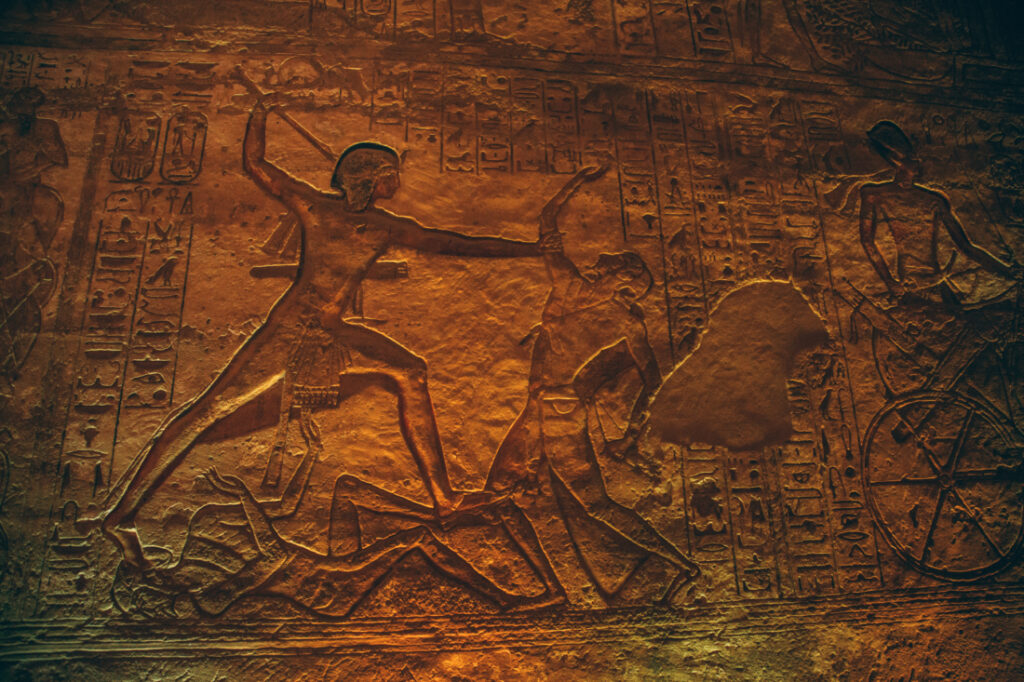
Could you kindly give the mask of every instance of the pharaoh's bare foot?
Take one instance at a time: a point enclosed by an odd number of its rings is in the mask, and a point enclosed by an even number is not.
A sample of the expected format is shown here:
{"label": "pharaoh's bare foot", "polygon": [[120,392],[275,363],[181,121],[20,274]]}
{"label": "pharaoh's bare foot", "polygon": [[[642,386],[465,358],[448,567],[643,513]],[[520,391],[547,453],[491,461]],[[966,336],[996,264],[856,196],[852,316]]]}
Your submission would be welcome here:
{"label": "pharaoh's bare foot", "polygon": [[102,527],[105,517],[101,515],[97,516],[76,519],[73,524],[76,531],[83,535],[87,535]]}
{"label": "pharaoh's bare foot", "polygon": [[153,565],[145,556],[138,533],[134,527],[119,525],[110,521],[108,517],[102,524],[102,529],[105,535],[121,550],[124,563],[134,569],[144,571],[151,569]]}
{"label": "pharaoh's bare foot", "polygon": [[677,573],[662,597],[658,600],[657,604],[663,606],[671,606],[676,596],[682,588],[691,583],[700,575],[700,568],[693,564],[683,564],[678,566]]}
{"label": "pharaoh's bare foot", "polygon": [[98,529],[121,550],[126,564],[136,569],[147,569],[151,564],[145,557],[138,535],[134,528],[120,526],[110,520],[108,515],[99,515],[97,516],[77,519],[74,523],[75,530],[83,535],[87,535]]}

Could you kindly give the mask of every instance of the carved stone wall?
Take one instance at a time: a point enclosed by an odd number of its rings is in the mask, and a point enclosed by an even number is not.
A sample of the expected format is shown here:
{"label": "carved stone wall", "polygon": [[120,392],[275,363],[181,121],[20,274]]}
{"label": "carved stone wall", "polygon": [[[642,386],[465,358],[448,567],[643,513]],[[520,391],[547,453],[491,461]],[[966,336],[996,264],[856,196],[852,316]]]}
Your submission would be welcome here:
{"label": "carved stone wall", "polygon": [[1018,679],[1024,662],[1024,423],[1022,269],[1024,258],[1024,56],[1014,2],[953,0],[60,0],[16,1],[0,9],[0,665],[5,679]]}

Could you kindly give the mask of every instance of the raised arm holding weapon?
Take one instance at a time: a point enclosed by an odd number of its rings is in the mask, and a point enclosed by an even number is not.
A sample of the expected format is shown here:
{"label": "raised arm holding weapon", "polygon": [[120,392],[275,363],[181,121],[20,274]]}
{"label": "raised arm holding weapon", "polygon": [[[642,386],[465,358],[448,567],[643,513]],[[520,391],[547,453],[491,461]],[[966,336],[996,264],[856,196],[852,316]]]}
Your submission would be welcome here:
{"label": "raised arm holding weapon", "polygon": [[[289,209],[297,217],[299,233],[299,262],[294,282],[274,305],[266,319],[204,391],[171,414],[145,446],[129,474],[128,483],[115,489],[102,524],[104,531],[123,551],[126,563],[142,570],[149,566],[132,521],[142,506],[198,442],[247,433],[285,421],[295,404],[312,408],[336,407],[342,399],[342,382],[346,394],[373,385],[397,396],[399,426],[439,517],[492,500],[490,493],[462,493],[451,488],[428,388],[426,361],[385,334],[344,317],[359,286],[375,262],[392,247],[404,247],[435,254],[480,257],[540,256],[542,244],[491,237],[476,237],[433,228],[374,206],[374,200],[392,198],[400,186],[398,153],[377,142],[361,142],[348,147],[338,159],[331,183],[334,192],[323,192],[299,180],[266,159],[266,123],[277,96],[262,97],[250,114],[243,145],[243,168],[258,186]],[[544,248],[559,248],[558,239],[548,239]]]}

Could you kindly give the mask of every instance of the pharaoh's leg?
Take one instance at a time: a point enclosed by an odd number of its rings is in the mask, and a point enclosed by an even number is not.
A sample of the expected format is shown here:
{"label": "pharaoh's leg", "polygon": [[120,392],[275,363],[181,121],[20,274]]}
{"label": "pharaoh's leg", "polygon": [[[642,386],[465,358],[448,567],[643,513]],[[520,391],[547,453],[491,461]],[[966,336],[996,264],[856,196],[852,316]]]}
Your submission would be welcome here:
{"label": "pharaoh's leg", "polygon": [[[271,317],[236,353],[228,365],[201,394],[178,409],[165,421],[140,454],[124,488],[112,493],[113,503],[103,520],[103,530],[122,550],[126,563],[144,569],[148,564],[142,550],[141,542],[133,526],[133,520],[139,509],[166,479],[201,438],[230,422],[234,431],[252,431],[274,423],[278,415],[283,375],[290,347],[287,330],[280,321],[287,321],[288,309],[279,303]],[[237,414],[245,417],[232,419]]]}
{"label": "pharaoh's leg", "polygon": [[342,343],[364,356],[365,360],[345,369],[345,376],[351,379],[358,379],[381,386],[396,396],[398,401],[399,423],[403,436],[438,511],[443,517],[463,507],[475,505],[491,500],[491,495],[484,493],[457,493],[451,488],[433,407],[427,387],[427,369],[425,361],[392,339],[377,331],[358,325],[346,324],[335,332]]}
{"label": "pharaoh's leg", "polygon": [[508,431],[499,446],[490,466],[485,484],[486,489],[495,492],[502,492],[533,484],[540,470],[543,453],[539,399],[531,396],[523,410]]}

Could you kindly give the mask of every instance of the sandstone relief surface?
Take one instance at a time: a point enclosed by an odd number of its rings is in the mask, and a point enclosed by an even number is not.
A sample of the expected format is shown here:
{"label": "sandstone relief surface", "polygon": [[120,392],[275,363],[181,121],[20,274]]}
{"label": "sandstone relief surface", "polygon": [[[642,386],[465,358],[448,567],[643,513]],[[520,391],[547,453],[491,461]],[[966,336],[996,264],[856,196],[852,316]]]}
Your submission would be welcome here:
{"label": "sandstone relief surface", "polygon": [[1012,2],[792,0],[180,0],[11,2],[0,15],[0,670],[9,679],[1017,679],[1024,665],[1024,384],[1024,233],[1024,60]]}

